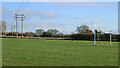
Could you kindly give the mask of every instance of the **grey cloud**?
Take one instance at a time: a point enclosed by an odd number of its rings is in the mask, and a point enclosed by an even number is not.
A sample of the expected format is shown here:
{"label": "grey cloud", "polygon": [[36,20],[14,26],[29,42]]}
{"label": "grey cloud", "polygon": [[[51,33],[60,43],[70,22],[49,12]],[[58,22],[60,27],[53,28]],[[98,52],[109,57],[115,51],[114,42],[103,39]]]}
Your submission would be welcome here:
{"label": "grey cloud", "polygon": [[68,8],[82,7],[110,7],[114,5],[111,3],[106,3],[108,2],[104,3],[101,3],[103,4],[96,2],[55,2],[51,3],[48,4],[50,4],[61,7]]}
{"label": "grey cloud", "polygon": [[11,10],[7,8],[3,7],[2,10],[2,18],[6,20],[10,20],[14,18],[14,14],[17,13],[21,13],[21,12],[25,14],[27,20],[32,17],[38,17],[42,19],[54,19],[62,17],[61,16],[59,13],[46,11],[42,11],[36,10],[37,11],[33,10],[21,10],[19,11],[15,10]]}
{"label": "grey cloud", "polygon": [[[34,33],[35,31],[35,30],[40,28],[45,30],[50,29],[57,29],[61,32],[66,33],[71,33],[71,31],[74,32],[75,30],[74,25],[64,23],[64,24],[59,23],[55,22],[51,22],[41,21],[37,22],[39,21],[35,22],[34,20],[34,22],[24,23],[25,26],[24,26],[27,31],[28,31],[31,26],[32,28],[31,29]],[[71,29],[71,27],[72,27],[72,28]]]}
{"label": "grey cloud", "polygon": [[40,22],[37,21],[36,23],[35,21],[33,22],[26,23],[24,24],[26,29],[31,27],[35,29],[34,30],[38,28],[48,29],[49,28],[54,28],[52,27],[56,28],[59,28],[60,27],[61,29],[62,25],[63,24],[60,24],[52,22],[38,21]]}
{"label": "grey cloud", "polygon": [[42,19],[53,19],[60,18],[61,15],[55,12],[43,11],[35,10],[37,11],[31,10],[24,10],[23,13],[27,15],[26,16],[30,17],[29,18],[34,16],[38,17]]}

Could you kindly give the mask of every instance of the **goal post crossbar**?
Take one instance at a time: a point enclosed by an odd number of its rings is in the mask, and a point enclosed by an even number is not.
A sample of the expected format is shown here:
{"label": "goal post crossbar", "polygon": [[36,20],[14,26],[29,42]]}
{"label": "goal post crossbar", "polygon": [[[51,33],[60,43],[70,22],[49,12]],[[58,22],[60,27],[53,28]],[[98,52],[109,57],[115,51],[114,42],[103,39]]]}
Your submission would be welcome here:
{"label": "goal post crossbar", "polygon": [[[95,42],[98,41],[99,43],[100,40],[99,39],[98,32],[103,30],[100,30],[94,29],[94,46],[98,45],[100,45]],[[110,31],[106,32],[109,33],[109,39],[111,45],[112,43],[112,32]],[[105,32],[102,33],[105,34]],[[97,39],[96,40],[96,38],[97,38]]]}

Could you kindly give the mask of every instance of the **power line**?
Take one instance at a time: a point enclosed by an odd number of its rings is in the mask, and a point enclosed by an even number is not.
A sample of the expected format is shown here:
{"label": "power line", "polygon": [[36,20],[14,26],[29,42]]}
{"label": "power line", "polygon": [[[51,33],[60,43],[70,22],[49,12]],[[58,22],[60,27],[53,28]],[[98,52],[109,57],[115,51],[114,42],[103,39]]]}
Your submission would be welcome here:
{"label": "power line", "polygon": [[23,0],[21,4],[20,5],[20,6],[16,12],[17,15],[19,13],[21,8],[22,8],[24,1],[25,0]]}
{"label": "power line", "polygon": [[24,0],[22,1],[24,2],[22,2],[18,11],[20,11],[17,13],[22,13],[26,8],[28,6],[29,2],[29,0],[28,1],[28,2],[25,3]]}
{"label": "power line", "polygon": [[22,9],[22,5],[23,7],[23,9],[24,11],[27,6],[29,2],[27,2],[25,6],[23,6],[24,0],[23,0],[19,8],[18,9],[18,10],[14,17],[16,21],[16,35],[18,38],[18,23],[20,22],[22,24],[21,27],[22,31],[21,29],[22,36],[20,37],[23,37],[23,21],[25,17],[23,13],[19,11],[23,10]]}
{"label": "power line", "polygon": [[19,10],[20,10],[23,4],[24,0],[23,0],[19,8]]}
{"label": "power line", "polygon": [[24,7],[23,10],[25,10],[29,3],[29,0],[28,1]]}

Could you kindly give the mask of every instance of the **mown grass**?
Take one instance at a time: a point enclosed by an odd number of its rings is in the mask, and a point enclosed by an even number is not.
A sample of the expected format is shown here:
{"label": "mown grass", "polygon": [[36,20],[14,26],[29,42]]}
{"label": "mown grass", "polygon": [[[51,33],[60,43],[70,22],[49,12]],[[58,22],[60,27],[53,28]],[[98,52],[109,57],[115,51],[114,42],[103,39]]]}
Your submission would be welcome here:
{"label": "mown grass", "polygon": [[118,46],[117,42],[112,43],[115,45],[94,46],[93,45],[93,41],[80,41],[62,40],[47,40],[29,39],[9,39],[6,38],[2,39],[2,62],[3,66],[117,66],[118,64]]}

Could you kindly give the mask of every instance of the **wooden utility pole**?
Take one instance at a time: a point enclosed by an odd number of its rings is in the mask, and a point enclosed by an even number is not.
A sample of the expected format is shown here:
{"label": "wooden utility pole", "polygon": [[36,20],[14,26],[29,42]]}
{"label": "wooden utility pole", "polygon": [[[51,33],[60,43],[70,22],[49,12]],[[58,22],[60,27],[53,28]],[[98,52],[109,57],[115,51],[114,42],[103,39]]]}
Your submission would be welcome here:
{"label": "wooden utility pole", "polygon": [[11,32],[13,37],[13,24],[11,27]]}
{"label": "wooden utility pole", "polygon": [[15,34],[15,24],[14,26],[14,36]]}
{"label": "wooden utility pole", "polygon": [[18,14],[15,14],[14,19],[15,17],[16,23],[16,35],[18,38],[18,17],[19,19]]}
{"label": "wooden utility pole", "polygon": [[21,15],[22,21],[21,19],[22,23],[21,21],[22,25],[22,29],[21,34],[22,32],[22,38],[23,36],[23,21],[25,17],[24,18],[24,14]]}
{"label": "wooden utility pole", "polygon": [[15,17],[16,23],[16,35],[18,38],[18,22],[19,20],[22,25],[21,26],[21,33],[23,38],[23,21],[25,17],[24,18],[24,14],[15,14],[14,19]]}

